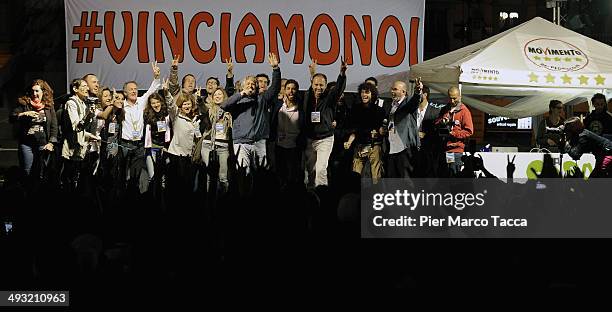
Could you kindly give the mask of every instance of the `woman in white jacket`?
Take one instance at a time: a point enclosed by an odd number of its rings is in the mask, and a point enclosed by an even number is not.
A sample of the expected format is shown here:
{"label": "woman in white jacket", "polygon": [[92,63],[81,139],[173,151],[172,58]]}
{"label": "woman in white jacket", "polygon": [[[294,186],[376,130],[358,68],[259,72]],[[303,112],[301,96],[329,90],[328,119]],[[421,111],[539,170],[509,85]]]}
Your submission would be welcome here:
{"label": "woman in white jacket", "polygon": [[172,132],[173,136],[168,149],[168,153],[170,158],[170,165],[169,172],[176,177],[169,182],[178,190],[192,189],[194,179],[191,159],[196,141],[202,136],[199,125],[200,121],[197,114],[196,99],[193,95],[185,93],[181,91],[176,100],[176,105],[172,105],[168,108],[170,117],[170,121],[172,124]]}
{"label": "woman in white jacket", "polygon": [[71,185],[76,186],[77,181],[81,165],[87,151],[87,146],[89,141],[100,140],[100,137],[86,131],[88,122],[94,122],[94,112],[87,107],[84,101],[88,96],[89,89],[85,80],[79,79],[74,79],[71,84],[71,96],[65,104],[61,123],[64,139],[62,149],[62,157],[64,160],[63,181]]}

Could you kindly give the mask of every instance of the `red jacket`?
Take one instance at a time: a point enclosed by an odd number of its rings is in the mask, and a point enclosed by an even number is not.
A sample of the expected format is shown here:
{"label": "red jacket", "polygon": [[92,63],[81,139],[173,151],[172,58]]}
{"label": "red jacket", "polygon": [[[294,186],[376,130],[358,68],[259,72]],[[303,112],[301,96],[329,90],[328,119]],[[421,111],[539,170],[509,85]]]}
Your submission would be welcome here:
{"label": "red jacket", "polygon": [[473,133],[474,129],[471,114],[468,108],[462,103],[458,111],[451,112],[451,105],[449,104],[442,108],[438,117],[435,122],[436,125],[441,123],[444,118],[447,118],[453,122],[450,134],[450,138],[447,142],[446,149],[447,152],[462,153],[464,152],[465,142]]}

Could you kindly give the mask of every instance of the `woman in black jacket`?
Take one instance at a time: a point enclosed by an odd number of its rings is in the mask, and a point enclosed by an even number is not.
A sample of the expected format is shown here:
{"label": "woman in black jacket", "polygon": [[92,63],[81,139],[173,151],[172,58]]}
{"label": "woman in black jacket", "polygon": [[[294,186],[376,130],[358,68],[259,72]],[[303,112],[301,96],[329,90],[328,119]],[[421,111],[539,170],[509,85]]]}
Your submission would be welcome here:
{"label": "woman in black jacket", "polygon": [[58,143],[58,125],[53,100],[53,91],[47,82],[41,79],[36,79],[31,84],[25,95],[18,99],[18,106],[15,108],[10,116],[10,121],[18,125],[19,162],[21,168],[28,175],[34,177],[38,174],[40,178],[44,171],[42,157],[44,152],[50,152],[54,150],[54,143]]}

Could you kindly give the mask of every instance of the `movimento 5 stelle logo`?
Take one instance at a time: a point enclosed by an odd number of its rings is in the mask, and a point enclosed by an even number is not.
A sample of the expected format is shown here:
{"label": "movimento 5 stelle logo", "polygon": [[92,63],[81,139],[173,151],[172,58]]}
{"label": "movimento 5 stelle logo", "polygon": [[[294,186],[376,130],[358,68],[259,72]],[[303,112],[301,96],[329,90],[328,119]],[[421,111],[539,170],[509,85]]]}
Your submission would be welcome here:
{"label": "movimento 5 stelle logo", "polygon": [[547,70],[564,72],[577,71],[587,66],[589,62],[589,59],[585,52],[576,46],[562,40],[547,38],[539,38],[527,42],[524,46],[524,53],[527,59],[534,64]]}

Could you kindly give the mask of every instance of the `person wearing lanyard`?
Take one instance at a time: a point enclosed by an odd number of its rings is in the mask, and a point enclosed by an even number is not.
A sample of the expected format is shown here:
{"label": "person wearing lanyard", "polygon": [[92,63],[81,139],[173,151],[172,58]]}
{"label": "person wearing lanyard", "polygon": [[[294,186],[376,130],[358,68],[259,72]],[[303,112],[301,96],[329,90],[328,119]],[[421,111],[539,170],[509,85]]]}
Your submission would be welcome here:
{"label": "person wearing lanyard", "polygon": [[[124,107],[125,117],[122,123],[121,140],[122,144],[121,149],[127,170],[126,175],[127,182],[133,179],[139,179],[142,171],[146,172],[146,168],[144,158],[144,144],[143,139],[144,117],[143,113],[149,96],[158,90],[161,85],[160,76],[160,70],[156,62],[151,63],[154,78],[149,88],[143,96],[138,97],[138,84],[134,81],[130,81],[124,84],[124,92],[126,96]],[[147,183],[140,183],[140,191],[143,192],[147,189],[148,179],[146,179]]]}
{"label": "person wearing lanyard", "polygon": [[312,188],[321,185],[328,185],[327,170],[329,158],[333,149],[334,135],[334,129],[333,124],[336,105],[344,91],[346,84],[346,75],[347,65],[343,57],[341,58],[340,73],[338,77],[336,86],[330,90],[327,87],[327,77],[321,73],[317,73],[312,76],[311,86],[306,94],[304,102],[305,124],[305,133],[307,140],[305,153],[308,176],[308,187]]}
{"label": "person wearing lanyard", "polygon": [[470,110],[461,102],[461,94],[458,87],[452,85],[448,90],[449,103],[442,108],[435,123],[439,128],[444,130],[443,136],[446,136],[445,153],[446,163],[447,161],[450,176],[455,177],[460,171],[463,164],[461,157],[463,154],[465,146],[465,141],[472,135],[474,130]]}
{"label": "person wearing lanyard", "polygon": [[[171,138],[170,131],[168,127],[170,120],[167,105],[164,98],[157,93],[153,93],[149,98],[144,112],[145,130],[145,146],[146,164],[150,182],[155,178],[157,182],[161,182],[162,173],[161,170],[163,166],[163,151],[167,146]],[[159,173],[157,177],[154,174]]]}
{"label": "person wearing lanyard", "polygon": [[[222,88],[218,87],[212,94],[213,101],[212,104],[207,104],[209,114],[201,115],[200,129],[203,136],[203,142],[201,150],[201,157],[208,169],[208,186],[213,179],[217,179],[221,186],[220,193],[225,193],[229,187],[228,172],[229,144],[231,144],[231,138],[232,118],[230,113],[226,112],[220,107],[224,101],[228,98],[226,91]],[[219,167],[210,165],[210,156],[213,151],[218,155]],[[204,122],[204,118],[208,118],[211,122]],[[213,172],[210,170],[218,170],[218,172]]]}

